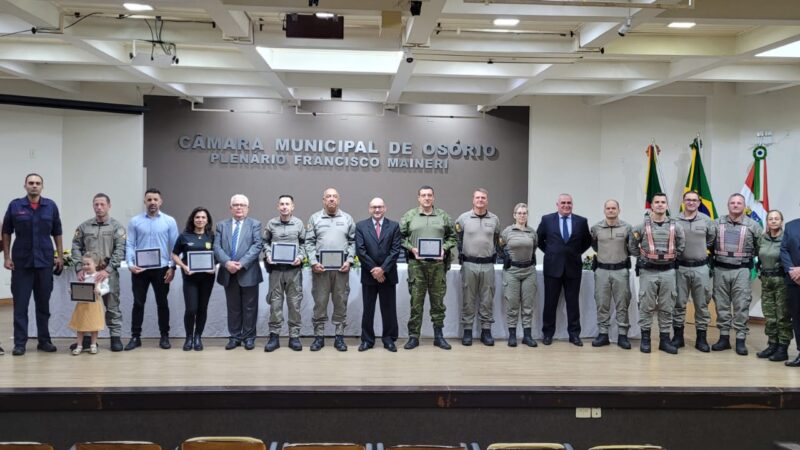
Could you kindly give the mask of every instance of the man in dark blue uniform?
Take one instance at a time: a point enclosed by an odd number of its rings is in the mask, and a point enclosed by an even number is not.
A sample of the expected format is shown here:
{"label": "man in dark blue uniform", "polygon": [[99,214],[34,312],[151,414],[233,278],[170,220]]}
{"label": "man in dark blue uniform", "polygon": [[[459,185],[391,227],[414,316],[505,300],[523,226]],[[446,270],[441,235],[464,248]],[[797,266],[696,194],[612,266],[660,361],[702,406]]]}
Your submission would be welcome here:
{"label": "man in dark blue uniform", "polygon": [[[25,177],[24,186],[27,192],[27,196],[11,201],[5,214],[2,227],[2,242],[4,254],[4,267],[12,271],[11,288],[13,299],[14,325],[14,345],[12,354],[18,357],[25,354],[28,335],[28,309],[32,292],[35,301],[38,344],[37,349],[46,352],[56,352],[56,348],[51,342],[48,324],[50,315],[49,302],[53,284],[53,271],[60,273],[63,268],[62,226],[57,206],[52,200],[42,197],[43,179],[39,174],[30,174]],[[12,248],[11,243],[12,233],[15,237]],[[56,252],[54,257],[53,241],[55,241]]]}

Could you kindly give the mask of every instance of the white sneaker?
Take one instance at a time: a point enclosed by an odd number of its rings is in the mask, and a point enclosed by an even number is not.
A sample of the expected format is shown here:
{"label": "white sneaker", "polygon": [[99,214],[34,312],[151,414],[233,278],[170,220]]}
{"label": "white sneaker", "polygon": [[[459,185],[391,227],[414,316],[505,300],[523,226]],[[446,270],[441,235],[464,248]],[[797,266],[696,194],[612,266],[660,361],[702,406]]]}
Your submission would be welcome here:
{"label": "white sneaker", "polygon": [[89,353],[92,354],[97,354],[98,350],[98,348],[97,344],[91,344]]}
{"label": "white sneaker", "polygon": [[82,353],[83,347],[79,345],[80,346],[76,346],[76,348],[72,350],[72,355],[79,355]]}

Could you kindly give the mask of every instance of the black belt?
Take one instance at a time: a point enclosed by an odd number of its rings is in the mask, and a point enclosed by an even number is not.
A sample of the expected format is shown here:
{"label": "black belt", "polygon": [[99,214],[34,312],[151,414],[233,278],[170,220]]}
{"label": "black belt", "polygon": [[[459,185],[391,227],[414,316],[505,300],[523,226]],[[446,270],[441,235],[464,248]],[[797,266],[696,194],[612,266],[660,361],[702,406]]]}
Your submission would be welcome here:
{"label": "black belt", "polygon": [[485,264],[494,263],[494,262],[496,258],[495,256],[485,257],[471,257],[464,255],[462,257],[463,262],[466,262],[480,264]]}
{"label": "black belt", "polygon": [[598,262],[597,264],[597,268],[607,270],[617,270],[629,268],[629,263],[628,261],[624,261],[619,263],[609,264]]}
{"label": "black belt", "polygon": [[731,269],[739,269],[743,268],[752,269],[753,265],[751,260],[745,263],[735,264],[731,264],[718,261],[715,260],[714,267],[720,268]]}
{"label": "black belt", "polygon": [[512,261],[510,263],[511,267],[524,268],[530,267],[536,264],[536,260],[530,260],[528,261],[522,261],[518,262]]}
{"label": "black belt", "polygon": [[708,259],[703,259],[705,260],[697,260],[693,261],[687,260],[678,260],[678,265],[682,267],[699,267],[707,265]]}
{"label": "black belt", "polygon": [[778,268],[779,269],[762,269],[760,273],[761,277],[783,277],[784,273],[782,269]]}
{"label": "black belt", "polygon": [[639,268],[644,270],[661,271],[666,271],[674,269],[676,266],[672,263],[666,264],[656,264],[644,262],[638,264]]}

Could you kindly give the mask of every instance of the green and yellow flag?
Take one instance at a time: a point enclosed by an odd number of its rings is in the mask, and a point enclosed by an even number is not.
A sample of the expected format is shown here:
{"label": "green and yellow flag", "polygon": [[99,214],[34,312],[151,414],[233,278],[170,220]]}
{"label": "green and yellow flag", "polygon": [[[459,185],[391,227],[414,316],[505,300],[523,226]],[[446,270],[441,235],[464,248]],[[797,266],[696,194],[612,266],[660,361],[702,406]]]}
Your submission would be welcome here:
{"label": "green and yellow flag", "polygon": [[658,154],[660,153],[660,149],[656,144],[652,144],[647,147],[646,153],[648,157],[648,168],[645,189],[645,207],[648,211],[651,207],[651,202],[653,197],[656,193],[663,192],[661,185],[657,162]]}
{"label": "green and yellow flag", "polygon": [[[699,207],[699,211],[709,216],[712,220],[717,218],[718,216],[712,197],[708,182],[701,159],[700,150],[702,143],[698,138],[695,138],[690,145],[692,153],[691,163],[683,193],[694,191],[698,193],[701,203]],[[683,211],[683,203],[681,203],[681,211]]]}

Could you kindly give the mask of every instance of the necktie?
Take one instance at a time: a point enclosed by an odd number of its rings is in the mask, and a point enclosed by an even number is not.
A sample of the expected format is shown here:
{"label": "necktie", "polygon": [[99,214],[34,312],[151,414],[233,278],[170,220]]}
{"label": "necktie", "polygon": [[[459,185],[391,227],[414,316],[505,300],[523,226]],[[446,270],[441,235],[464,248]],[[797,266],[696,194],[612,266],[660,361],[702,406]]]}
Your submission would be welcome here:
{"label": "necktie", "polygon": [[238,243],[239,232],[240,228],[240,222],[235,220],[235,223],[231,243],[231,259],[235,260],[236,256],[236,251]]}
{"label": "necktie", "polygon": [[564,242],[568,241],[570,236],[567,222],[568,218],[568,217],[564,216],[563,218],[562,216],[562,235]]}
{"label": "necktie", "polygon": [[376,222],[375,227],[376,235],[379,239],[380,238],[381,228],[380,222]]}

